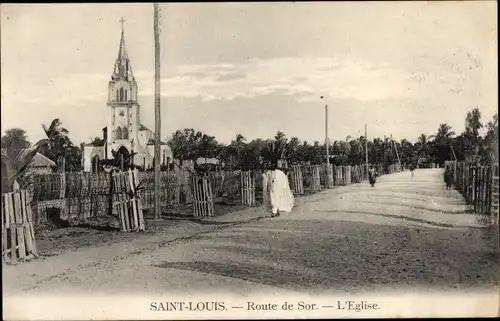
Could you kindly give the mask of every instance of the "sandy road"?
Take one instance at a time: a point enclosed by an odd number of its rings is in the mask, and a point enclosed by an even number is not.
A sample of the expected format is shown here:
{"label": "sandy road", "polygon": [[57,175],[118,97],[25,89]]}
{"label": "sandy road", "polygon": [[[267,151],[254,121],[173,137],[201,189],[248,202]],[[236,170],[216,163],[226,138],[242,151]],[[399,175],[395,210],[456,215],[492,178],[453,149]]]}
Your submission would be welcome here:
{"label": "sandy road", "polygon": [[468,213],[458,192],[445,190],[441,170],[418,170],[413,180],[407,172],[381,177],[374,189],[367,184],[352,185],[321,193],[298,205],[293,213],[273,219],[265,219],[213,230],[207,230],[195,236],[156,247],[135,251],[133,255],[95,259],[95,264],[70,266],[62,273],[37,275],[37,264],[50,265],[50,258],[41,262],[30,262],[22,276],[12,267],[4,268],[4,294],[27,293],[33,294],[46,293],[70,294],[95,293],[107,294],[134,293],[173,293],[180,295],[203,293],[230,293],[240,296],[258,293],[308,293],[382,291],[398,288],[428,288],[455,290],[494,289],[498,286],[498,238],[486,228],[482,228],[476,217]]}

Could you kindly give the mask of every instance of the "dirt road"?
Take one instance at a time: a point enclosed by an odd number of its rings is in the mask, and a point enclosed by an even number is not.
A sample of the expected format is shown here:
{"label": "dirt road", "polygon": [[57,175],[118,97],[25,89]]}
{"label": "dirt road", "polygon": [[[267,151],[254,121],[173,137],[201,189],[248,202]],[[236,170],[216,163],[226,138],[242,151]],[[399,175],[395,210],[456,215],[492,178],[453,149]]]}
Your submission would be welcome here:
{"label": "dirt road", "polygon": [[[498,239],[486,228],[482,228],[477,216],[466,213],[466,207],[457,191],[445,191],[440,170],[419,170],[413,179],[405,172],[381,177],[375,188],[365,184],[352,185],[318,194],[299,204],[293,213],[273,219],[266,219],[229,226],[199,226],[193,236],[172,241],[151,238],[129,243],[71,252],[64,256],[30,262],[22,266],[4,266],[4,293],[87,293],[117,294],[135,292],[193,294],[203,291],[232,293],[242,295],[258,291],[274,291],[318,293],[345,291],[384,291],[396,287],[450,289],[492,289],[498,285]],[[85,263],[77,261],[85,256]]]}

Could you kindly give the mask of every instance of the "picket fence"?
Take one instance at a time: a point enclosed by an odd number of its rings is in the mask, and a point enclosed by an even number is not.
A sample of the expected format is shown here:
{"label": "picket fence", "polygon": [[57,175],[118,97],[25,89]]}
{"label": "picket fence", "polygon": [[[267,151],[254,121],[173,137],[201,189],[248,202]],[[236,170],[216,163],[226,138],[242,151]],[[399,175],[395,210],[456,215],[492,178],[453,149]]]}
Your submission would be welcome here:
{"label": "picket fence", "polygon": [[479,166],[464,162],[446,161],[445,167],[452,170],[455,188],[463,195],[466,202],[473,206],[474,213],[490,215],[493,224],[498,224],[499,210],[499,165],[487,166]]}
{"label": "picket fence", "polygon": [[137,190],[139,183],[139,174],[137,169],[133,171],[113,173],[112,175],[113,179],[114,195],[115,198],[113,202],[117,212],[122,231],[126,232],[135,231],[145,231],[145,227],[144,218],[141,200],[137,195]]}
{"label": "picket fence", "polygon": [[27,203],[27,194],[26,190],[16,190],[16,191],[2,194],[2,256],[4,262],[14,264],[20,261],[25,261],[37,257],[35,237],[32,220],[32,214],[30,206]]}
{"label": "picket fence", "polygon": [[303,195],[304,193],[303,178],[301,167],[298,165],[294,165],[289,173],[289,175],[291,188],[294,194],[297,195]]}
{"label": "picket fence", "polygon": [[193,175],[193,184],[194,190],[193,197],[194,195],[193,202],[194,216],[199,217],[210,217],[214,216],[214,204],[212,190],[211,185],[208,180],[206,176],[201,177]]}
{"label": "picket fence", "polygon": [[[61,219],[85,220],[112,214],[123,219],[122,230],[142,230],[143,226],[139,222],[141,218],[134,216],[144,211],[154,209],[155,198],[154,179],[154,172],[140,172],[135,171],[120,173],[66,173],[34,176],[28,193],[29,203],[34,213],[33,224],[41,224],[47,222],[49,209],[54,208],[59,209]],[[215,199],[226,198],[246,206],[256,206],[262,190],[262,172],[257,170],[251,171],[212,171],[204,174],[206,182],[200,181],[198,175],[186,169],[180,169],[173,171],[160,172],[160,204],[162,211],[170,208],[174,210],[179,206],[192,207],[193,216],[214,216],[213,203]],[[367,169],[366,165],[348,166],[323,165],[292,165],[287,172],[290,179],[290,185],[295,195],[302,195],[353,183],[359,183],[367,179]],[[384,171],[383,165],[376,165],[376,170],[381,174],[399,171],[399,166],[391,165]],[[130,222],[135,222],[127,225],[127,216]],[[131,183],[136,185],[132,188]],[[130,179],[131,174],[134,178]]]}
{"label": "picket fence", "polygon": [[255,181],[255,172],[247,171],[242,171],[241,174],[241,194],[242,200],[241,200],[243,205],[253,206],[256,204]]}

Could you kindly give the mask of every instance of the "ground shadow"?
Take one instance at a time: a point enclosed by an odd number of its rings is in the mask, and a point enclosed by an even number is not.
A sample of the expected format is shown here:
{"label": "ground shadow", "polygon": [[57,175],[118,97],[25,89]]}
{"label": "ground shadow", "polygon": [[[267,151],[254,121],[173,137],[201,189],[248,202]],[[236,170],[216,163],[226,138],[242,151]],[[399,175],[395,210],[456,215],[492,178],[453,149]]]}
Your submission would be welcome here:
{"label": "ground shadow", "polygon": [[[484,289],[498,285],[498,247],[483,244],[477,230],[436,230],[423,227],[418,229],[405,228],[399,229],[389,226],[375,226],[366,223],[340,222],[329,224],[322,221],[302,221],[298,224],[292,221],[268,221],[265,225],[242,226],[231,231],[221,230],[217,233],[210,233],[196,239],[193,245],[203,249],[203,255],[196,254],[191,261],[163,262],[155,266],[163,268],[186,270],[216,276],[229,277],[292,290],[309,290],[327,291],[372,289],[389,286],[402,287],[420,285],[425,287],[454,288],[458,286]],[[240,229],[251,228],[252,232],[240,233],[232,234]],[[269,232],[268,228],[274,228],[277,232]],[[279,232],[280,227],[290,233]],[[262,232],[257,229],[264,226]]]}
{"label": "ground shadow", "polygon": [[473,213],[473,209],[464,205],[464,210],[462,211],[448,211],[437,209],[435,209],[423,206],[408,204],[404,204],[397,202],[390,202],[386,201],[380,202],[370,201],[360,200],[356,200],[356,203],[377,204],[382,204],[390,206],[396,206],[409,208],[428,211],[432,212],[448,214],[456,214]]}
{"label": "ground shadow", "polygon": [[[363,211],[339,210],[328,210],[320,212],[337,213],[344,213],[361,214],[377,216],[390,218],[397,219],[419,223],[424,223],[430,225],[439,227],[456,228],[463,228],[462,226],[458,227],[456,225],[445,223],[432,221],[416,218],[400,215],[393,215],[373,212]],[[484,227],[478,226],[465,226],[468,228],[478,229],[482,229]]]}

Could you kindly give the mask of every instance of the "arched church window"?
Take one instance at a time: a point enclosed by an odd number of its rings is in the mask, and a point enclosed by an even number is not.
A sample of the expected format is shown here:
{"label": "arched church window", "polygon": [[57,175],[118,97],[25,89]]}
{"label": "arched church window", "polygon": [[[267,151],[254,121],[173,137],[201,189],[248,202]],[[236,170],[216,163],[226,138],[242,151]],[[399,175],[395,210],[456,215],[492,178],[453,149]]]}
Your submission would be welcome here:
{"label": "arched church window", "polygon": [[92,159],[92,172],[98,172],[99,170],[99,166],[100,160],[98,155],[95,155]]}
{"label": "arched church window", "polygon": [[116,128],[116,132],[115,135],[116,139],[122,139],[122,130],[119,126]]}
{"label": "arched church window", "polygon": [[128,100],[127,97],[127,90],[125,90],[124,93],[124,100],[127,101]]}
{"label": "arched church window", "polygon": [[116,92],[116,96],[115,100],[118,101],[119,99],[119,91],[117,88]]}
{"label": "arched church window", "polygon": [[124,99],[124,92],[123,88],[120,88],[120,101],[123,101]]}
{"label": "arched church window", "polygon": [[122,130],[122,139],[128,139],[128,129],[125,125]]}

